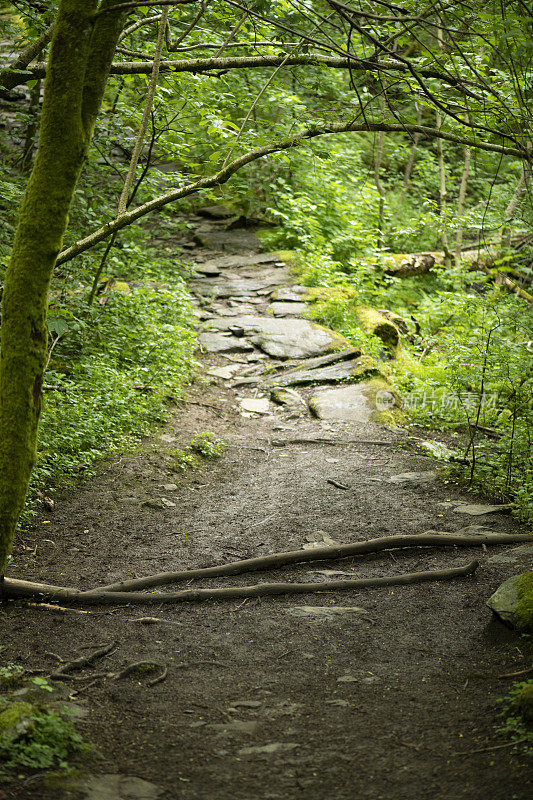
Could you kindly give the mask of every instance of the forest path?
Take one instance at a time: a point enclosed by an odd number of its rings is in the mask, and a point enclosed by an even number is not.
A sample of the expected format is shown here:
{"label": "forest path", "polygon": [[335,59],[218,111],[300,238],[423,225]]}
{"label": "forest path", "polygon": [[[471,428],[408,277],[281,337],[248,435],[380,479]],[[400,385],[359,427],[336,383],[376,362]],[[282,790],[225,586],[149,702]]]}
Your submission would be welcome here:
{"label": "forest path", "polygon": [[[482,563],[477,575],[451,582],[172,606],[99,608],[84,612],[54,610],[49,607],[9,602],[3,615],[5,658],[29,667],[53,669],[55,652],[68,660],[108,642],[117,647],[85,672],[88,680],[74,683],[79,727],[97,746],[87,763],[92,777],[60,782],[50,789],[39,777],[28,782],[14,777],[2,788],[8,800],[82,798],[89,800],[293,800],[412,800],[525,800],[533,794],[527,759],[494,734],[498,699],[511,684],[498,676],[529,666],[532,645],[493,620],[484,602],[524,557],[513,548],[412,549],[288,567],[201,584],[237,586],[266,581],[316,581],[353,576],[380,576],[460,565],[478,557]],[[231,348],[198,355],[210,380],[195,385],[167,428],[136,453],[108,463],[97,477],[59,497],[55,513],[36,520],[36,531],[47,530],[34,560],[21,577],[86,587],[159,571],[211,565],[283,550],[427,530],[476,532],[473,522],[495,532],[518,532],[521,527],[505,512],[471,518],[457,506],[473,497],[436,479],[434,463],[406,430],[393,431],[372,423],[362,397],[352,421],[318,420],[296,396],[281,405],[274,404],[258,370],[279,364],[240,334],[255,327],[248,317],[271,319],[266,312],[271,290],[295,282],[286,267],[223,256],[205,252],[204,273],[193,284],[204,299],[214,284],[233,284],[228,296],[200,302],[198,313]],[[226,442],[225,455],[192,471],[180,472],[182,450],[196,434],[209,431]],[[167,679],[148,687],[151,674],[133,673],[119,680],[104,676],[142,659],[165,666]],[[274,334],[253,329],[266,350]],[[297,386],[303,401],[316,390]]]}

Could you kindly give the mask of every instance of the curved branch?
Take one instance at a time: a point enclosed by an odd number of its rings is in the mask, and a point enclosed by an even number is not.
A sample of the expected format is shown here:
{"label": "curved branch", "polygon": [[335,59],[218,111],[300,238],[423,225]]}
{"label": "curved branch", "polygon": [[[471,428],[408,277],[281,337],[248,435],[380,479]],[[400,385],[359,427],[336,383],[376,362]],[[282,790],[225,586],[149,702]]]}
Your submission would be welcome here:
{"label": "curved branch", "polygon": [[[410,64],[394,60],[375,60],[346,57],[326,56],[315,54],[292,55],[286,60],[286,54],[276,55],[207,58],[172,60],[161,60],[160,65],[161,74],[166,71],[194,73],[209,70],[224,70],[250,68],[273,67],[280,66],[282,62],[286,66],[319,66],[366,71],[392,71],[410,73]],[[109,70],[112,75],[150,74],[152,70],[152,60],[132,62],[114,62]],[[474,81],[463,80],[434,69],[420,68],[415,71],[424,78],[435,78],[453,87],[458,87],[465,92],[468,86],[478,86]],[[46,63],[37,63],[27,72],[19,73],[20,82],[45,76]],[[11,70],[5,70],[6,75]]]}
{"label": "curved branch", "polygon": [[236,159],[212,176],[204,178],[156,198],[123,214],[61,252],[56,260],[56,266],[66,262],[104,240],[109,236],[134,222],[144,216],[169,204],[202,190],[225,184],[233,174],[246,165],[271,154],[296,147],[304,141],[320,136],[333,133],[381,131],[389,132],[418,133],[487,151],[513,156],[519,159],[530,159],[529,150],[494,144],[428,127],[411,124],[368,122],[360,123],[333,124],[323,128],[310,128],[290,138],[252,150]]}
{"label": "curved branch", "polygon": [[[40,55],[42,51],[51,40],[53,35],[55,22],[45,30],[38,39],[31,43],[21,51],[15,60],[11,63],[10,67],[4,69],[0,71],[0,86],[9,89],[15,88],[20,82],[17,75],[26,73],[24,72],[33,59]],[[26,77],[23,82],[30,79]]]}
{"label": "curved branch", "polygon": [[399,548],[416,547],[432,547],[473,546],[507,544],[514,542],[533,541],[533,536],[502,534],[466,535],[442,533],[425,533],[412,535],[398,535],[378,538],[350,544],[276,553],[211,567],[161,573],[143,578],[127,580],[99,587],[84,594],[92,594],[96,591],[106,591],[119,592],[153,588],[185,580],[219,577],[276,568],[289,564],[322,561],[361,555]]}

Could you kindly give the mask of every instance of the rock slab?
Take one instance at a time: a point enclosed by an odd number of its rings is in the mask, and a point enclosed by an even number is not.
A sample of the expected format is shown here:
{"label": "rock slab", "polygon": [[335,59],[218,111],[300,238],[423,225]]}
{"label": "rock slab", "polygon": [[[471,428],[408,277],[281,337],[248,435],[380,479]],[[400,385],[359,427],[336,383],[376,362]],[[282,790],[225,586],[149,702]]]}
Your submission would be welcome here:
{"label": "rock slab", "polygon": [[213,353],[226,352],[224,353],[239,352],[249,352],[254,350],[253,346],[248,342],[244,340],[229,336],[225,336],[215,333],[205,332],[199,334],[198,338],[199,344],[208,352]]}
{"label": "rock slab", "polygon": [[133,776],[117,774],[90,775],[84,782],[85,796],[84,800],[156,800],[162,794],[162,790],[154,784]]}
{"label": "rock slab", "polygon": [[299,370],[285,375],[281,375],[276,378],[269,381],[269,386],[284,386],[303,385],[313,383],[327,383],[359,377],[377,370],[377,365],[368,364],[368,359],[355,359],[353,360],[343,361],[325,367],[308,370]]}
{"label": "rock slab", "polygon": [[289,358],[299,359],[322,355],[334,351],[349,348],[349,342],[341,335],[333,331],[300,319],[283,319],[246,315],[229,319],[223,318],[214,318],[210,323],[220,330],[239,330],[247,334],[253,334],[252,341],[270,356],[282,359]]}
{"label": "rock slab", "polygon": [[364,392],[364,385],[358,384],[323,390],[315,394],[309,402],[310,409],[319,419],[345,421],[355,421],[363,423],[368,423],[374,410],[370,404]]}

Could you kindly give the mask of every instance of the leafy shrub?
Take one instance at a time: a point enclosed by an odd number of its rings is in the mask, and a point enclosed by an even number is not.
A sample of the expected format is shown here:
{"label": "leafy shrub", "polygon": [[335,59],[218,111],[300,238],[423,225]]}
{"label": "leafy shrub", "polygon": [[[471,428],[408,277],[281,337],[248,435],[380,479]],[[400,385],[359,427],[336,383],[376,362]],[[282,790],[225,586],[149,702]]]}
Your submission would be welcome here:
{"label": "leafy shrub", "polygon": [[6,706],[0,713],[0,755],[4,760],[4,767],[8,769],[24,767],[35,769],[47,769],[57,765],[66,766],[69,757],[87,747],[69,719],[53,710],[22,702],[8,702]]}
{"label": "leafy shrub", "polygon": [[190,446],[191,450],[208,459],[218,458],[221,457],[224,451],[224,442],[220,439],[214,436],[214,434],[210,432],[204,432],[196,435],[191,441]]}

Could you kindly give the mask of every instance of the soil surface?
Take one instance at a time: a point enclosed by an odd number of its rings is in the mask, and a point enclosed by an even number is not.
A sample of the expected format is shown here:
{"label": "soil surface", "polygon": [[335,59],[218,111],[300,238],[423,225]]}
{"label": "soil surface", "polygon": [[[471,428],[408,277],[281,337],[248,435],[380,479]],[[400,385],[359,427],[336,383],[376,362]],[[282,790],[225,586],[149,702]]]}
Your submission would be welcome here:
{"label": "soil surface", "polygon": [[[64,684],[79,714],[78,729],[95,745],[91,754],[79,761],[81,777],[51,785],[41,773],[4,776],[0,799],[171,800],[293,800],[412,800],[525,800],[533,795],[531,761],[495,732],[499,710],[498,701],[514,682],[500,676],[531,665],[531,643],[497,622],[484,603],[503,580],[527,567],[499,558],[510,547],[397,549],[355,558],[299,564],[253,574],[195,582],[195,586],[240,586],[264,582],[310,582],[447,568],[481,560],[476,576],[411,585],[215,601],[66,610],[20,601],[2,604],[2,661],[53,672],[60,658],[69,661],[114,641],[115,648]],[[17,546],[10,576],[84,588],[163,571],[209,566],[280,551],[432,530],[455,532],[474,524],[494,532],[527,532],[506,512],[474,517],[457,511],[453,501],[485,502],[433,476],[438,464],[418,446],[426,432],[384,428],[367,419],[347,423],[313,418],[305,404],[276,405],[251,372],[281,363],[256,349],[239,353],[199,353],[204,376],[188,393],[188,403],[177,407],[171,424],[134,453],[105,464],[96,478],[58,495],[54,512],[44,512]],[[181,473],[175,450],[186,447],[195,434],[210,431],[227,444],[223,456]],[[204,323],[244,304],[253,306],[244,313],[265,314],[269,294],[260,288],[241,295],[200,302],[198,312]],[[221,268],[221,281],[228,269],[243,281],[295,283],[287,267],[243,262]],[[225,255],[252,251],[250,231],[233,248],[220,223],[212,223],[217,248]],[[139,660],[157,663],[157,671],[115,675]],[[242,410],[240,399],[268,400],[265,414]],[[204,377],[210,369],[235,364],[233,378]],[[222,254],[203,249],[196,260],[209,263]],[[199,294],[203,281],[219,280],[208,269],[194,283]],[[209,221],[202,222],[202,232],[209,245]],[[297,387],[304,401],[315,389]],[[165,668],[165,680],[149,684]]]}

